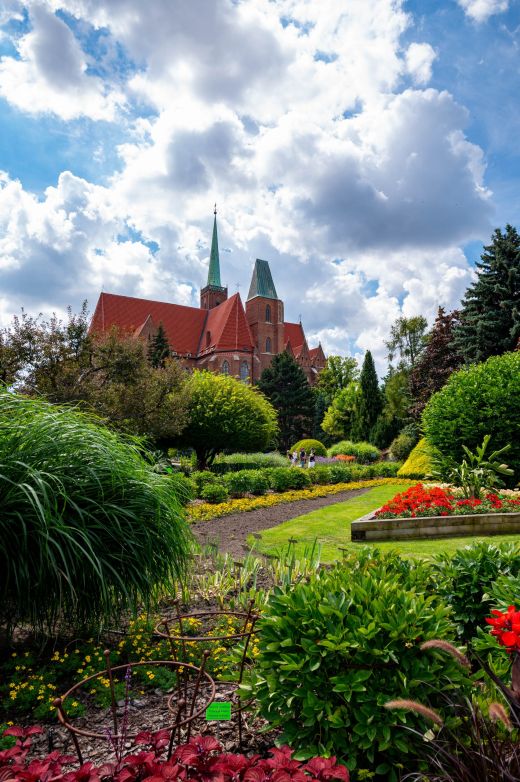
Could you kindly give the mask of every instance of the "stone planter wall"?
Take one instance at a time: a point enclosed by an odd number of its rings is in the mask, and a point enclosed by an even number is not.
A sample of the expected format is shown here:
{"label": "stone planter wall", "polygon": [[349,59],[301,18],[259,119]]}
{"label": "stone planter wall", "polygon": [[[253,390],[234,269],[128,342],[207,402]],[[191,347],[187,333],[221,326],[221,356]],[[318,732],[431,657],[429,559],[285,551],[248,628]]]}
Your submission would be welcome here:
{"label": "stone planter wall", "polygon": [[434,538],[520,534],[520,512],[510,513],[476,514],[470,515],[406,518],[375,519],[372,513],[351,523],[351,538],[352,542],[392,541]]}

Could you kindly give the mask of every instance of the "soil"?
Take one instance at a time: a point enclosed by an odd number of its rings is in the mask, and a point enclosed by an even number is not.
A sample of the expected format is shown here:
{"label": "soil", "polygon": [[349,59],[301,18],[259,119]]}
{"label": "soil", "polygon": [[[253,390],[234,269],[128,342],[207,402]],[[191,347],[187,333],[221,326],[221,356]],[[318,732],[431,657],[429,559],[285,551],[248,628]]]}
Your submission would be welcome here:
{"label": "soil", "polygon": [[251,548],[246,544],[248,536],[276,526],[282,523],[326,506],[344,501],[367,492],[367,488],[343,492],[325,497],[302,500],[290,503],[283,503],[267,508],[262,508],[246,512],[238,513],[207,521],[198,522],[190,525],[200,544],[216,544],[221,552],[226,552],[235,557],[243,556]]}

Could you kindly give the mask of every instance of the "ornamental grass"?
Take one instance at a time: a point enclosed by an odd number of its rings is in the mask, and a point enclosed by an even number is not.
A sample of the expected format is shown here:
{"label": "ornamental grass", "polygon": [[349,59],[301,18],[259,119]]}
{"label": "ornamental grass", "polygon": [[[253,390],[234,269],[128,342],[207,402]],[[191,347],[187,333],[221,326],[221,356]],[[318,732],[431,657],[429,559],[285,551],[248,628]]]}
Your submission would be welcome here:
{"label": "ornamental grass", "polygon": [[70,629],[107,622],[125,609],[135,610],[139,603],[150,605],[160,586],[184,576],[190,548],[190,537],[174,482],[154,472],[143,456],[139,441],[119,436],[100,425],[96,419],[74,410],[13,394],[3,390],[0,394],[0,622],[11,628],[22,621],[40,630],[55,631],[66,626]]}

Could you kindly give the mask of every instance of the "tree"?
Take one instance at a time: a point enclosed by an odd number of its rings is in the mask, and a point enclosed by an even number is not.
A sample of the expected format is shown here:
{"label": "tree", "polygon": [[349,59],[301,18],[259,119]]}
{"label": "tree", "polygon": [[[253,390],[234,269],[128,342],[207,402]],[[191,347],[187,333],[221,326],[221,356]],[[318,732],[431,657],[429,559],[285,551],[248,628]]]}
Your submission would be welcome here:
{"label": "tree", "polygon": [[371,432],[383,407],[377,374],[371,352],[367,351],[365,355],[360,377],[360,392],[359,401],[352,432],[352,436],[355,441],[365,441],[369,440]]}
{"label": "tree", "polygon": [[408,318],[404,317],[399,317],[391,327],[390,335],[390,339],[384,343],[388,351],[388,358],[391,365],[395,355],[399,358],[397,369],[411,369],[419,358],[425,346],[425,333],[427,326],[427,320],[421,315]]}
{"label": "tree", "polygon": [[455,346],[462,355],[467,363],[481,362],[493,355],[498,355],[515,349],[520,335],[520,236],[515,228],[508,224],[504,233],[499,228],[493,233],[491,245],[485,246],[481,258],[481,262],[477,262],[477,278],[474,284],[469,287],[464,298],[460,315],[460,323],[455,332]]}
{"label": "tree", "polygon": [[456,348],[453,341],[455,331],[459,324],[459,311],[447,312],[440,306],[432,329],[427,336],[426,346],[411,372],[409,382],[409,388],[412,401],[409,413],[416,419],[420,418],[425,405],[433,394],[444,386],[451,374],[463,364],[463,358]]}
{"label": "tree", "polygon": [[278,429],[275,409],[257,388],[253,388],[230,376],[220,375],[205,371],[195,371],[188,380],[187,385],[189,402],[188,413],[188,423],[180,438],[180,444],[191,447],[195,450],[199,469],[206,469],[213,461],[217,453],[224,450],[247,451],[263,450],[273,444],[278,433]]}
{"label": "tree", "polygon": [[360,382],[353,380],[348,386],[337,393],[332,403],[327,410],[321,427],[333,438],[337,440],[350,439],[353,425],[359,408],[360,398]]}
{"label": "tree", "polygon": [[149,339],[148,352],[148,359],[151,365],[155,368],[164,367],[166,361],[170,356],[170,349],[168,340],[162,323],[159,323],[157,331],[155,335]]}
{"label": "tree", "polygon": [[312,390],[315,402],[313,424],[312,433],[312,437],[322,442],[327,446],[331,444],[329,435],[323,430],[322,425],[329,404],[327,400],[327,395],[319,389],[316,385]]}
{"label": "tree", "polygon": [[270,366],[263,371],[257,387],[263,392],[273,405],[277,413],[280,430],[279,441],[280,448],[284,452],[295,442],[311,435],[313,428],[314,404],[313,394],[303,371],[294,358],[287,352],[282,352],[274,357]]}
{"label": "tree", "polygon": [[359,379],[359,371],[356,359],[352,357],[344,357],[332,355],[328,357],[324,368],[320,373],[317,384],[317,389],[324,394],[328,407],[331,403],[337,393],[348,386],[351,381]]}

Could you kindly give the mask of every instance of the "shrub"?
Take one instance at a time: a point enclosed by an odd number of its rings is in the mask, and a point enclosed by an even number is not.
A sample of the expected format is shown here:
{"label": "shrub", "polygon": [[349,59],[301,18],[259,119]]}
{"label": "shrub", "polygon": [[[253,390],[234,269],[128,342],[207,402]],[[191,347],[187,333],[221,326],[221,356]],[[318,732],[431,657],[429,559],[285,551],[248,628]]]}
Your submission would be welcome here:
{"label": "shrub", "polygon": [[195,484],[196,488],[196,496],[200,497],[204,488],[209,484],[214,484],[219,481],[216,476],[212,472],[208,471],[196,471],[191,474],[191,478]]}
{"label": "shrub", "polygon": [[277,453],[257,453],[245,454],[239,453],[227,455],[221,455],[217,456],[211,467],[212,472],[219,474],[224,474],[228,472],[234,472],[251,469],[250,470],[274,467],[285,467],[289,464],[287,458]]}
{"label": "shrub", "polygon": [[143,459],[141,442],[134,439],[120,437],[99,424],[94,418],[70,409],[2,391],[0,397],[0,610],[4,622],[25,621],[37,627],[55,628],[58,621],[66,621],[73,627],[110,621],[123,609],[135,610],[139,602],[151,603],[158,587],[184,575],[189,552],[189,534],[177,495],[178,486],[170,475],[160,475]]}
{"label": "shrub", "polygon": [[446,457],[450,457],[459,464],[464,456],[462,445],[466,445],[472,452],[481,444],[486,434],[490,434],[492,451],[511,444],[511,449],[507,455],[507,462],[517,473],[520,469],[520,438],[514,435],[520,431],[520,351],[491,357],[483,363],[471,366],[452,374],[444,388],[432,396],[423,413],[422,421],[426,439]]}
{"label": "shrub", "polygon": [[[451,605],[459,634],[466,644],[476,633],[477,627],[484,624],[485,619],[495,605],[495,600],[489,594],[495,581],[500,575],[517,577],[520,573],[520,546],[515,544],[496,545],[482,541],[460,549],[453,556],[443,553],[436,556],[432,566],[438,585],[438,593]],[[518,593],[513,599],[518,599]]]}
{"label": "shrub", "polygon": [[327,456],[327,450],[325,446],[319,441],[315,439],[302,439],[297,442],[291,449],[291,452],[296,451],[299,453],[301,449],[305,450],[308,455],[312,448],[316,456]]}
{"label": "shrub", "polygon": [[310,473],[314,472],[315,468],[308,470],[292,467],[276,468],[269,470],[269,479],[270,487],[277,492],[281,492],[293,489],[301,489],[311,484],[311,478]]}
{"label": "shrub", "polygon": [[371,559],[356,571],[349,566],[321,572],[309,581],[274,591],[258,625],[260,654],[257,658],[257,681],[254,689],[261,713],[272,726],[281,730],[280,740],[288,742],[304,758],[317,752],[336,755],[345,760],[350,769],[371,768],[381,779],[396,780],[405,755],[415,751],[422,741],[422,729],[417,737],[402,727],[417,728],[420,724],[416,715],[384,710],[383,705],[389,700],[400,698],[427,700],[429,707],[442,709],[445,691],[466,682],[466,675],[454,660],[422,652],[419,645],[427,639],[454,638],[455,628],[449,617],[449,608],[418,586],[414,576],[408,578],[405,571],[392,563],[392,558]]}
{"label": "shrub", "polygon": [[227,473],[223,478],[223,483],[232,497],[239,497],[248,494],[265,494],[269,487],[269,481],[267,475],[267,471],[257,470],[243,470],[238,472]]}
{"label": "shrub", "polygon": [[211,504],[216,504],[224,502],[228,499],[229,495],[228,489],[223,485],[219,483],[206,483],[203,488],[200,495],[202,499]]}
{"label": "shrub", "polygon": [[413,449],[407,459],[397,472],[398,477],[413,479],[421,479],[426,477],[432,472],[432,449],[423,437]]}
{"label": "shrub", "polygon": [[176,473],[170,474],[170,481],[173,485],[177,496],[180,502],[185,505],[197,496],[197,487],[195,482],[180,472]]}
{"label": "shrub", "polygon": [[311,483],[315,485],[324,485],[332,483],[330,470],[329,465],[321,465],[317,464],[313,469],[307,471],[308,476]]}
{"label": "shrub", "polygon": [[338,443],[329,448],[327,452],[328,456],[333,457],[340,454],[345,455],[353,455],[360,464],[367,464],[378,460],[381,455],[379,449],[369,443],[363,442],[356,443],[346,440]]}
{"label": "shrub", "polygon": [[417,439],[413,436],[401,433],[393,440],[390,446],[390,453],[393,458],[399,461],[405,460],[409,455],[417,442]]}

